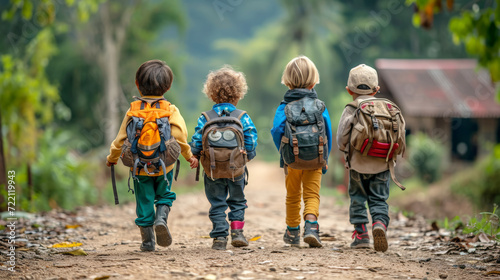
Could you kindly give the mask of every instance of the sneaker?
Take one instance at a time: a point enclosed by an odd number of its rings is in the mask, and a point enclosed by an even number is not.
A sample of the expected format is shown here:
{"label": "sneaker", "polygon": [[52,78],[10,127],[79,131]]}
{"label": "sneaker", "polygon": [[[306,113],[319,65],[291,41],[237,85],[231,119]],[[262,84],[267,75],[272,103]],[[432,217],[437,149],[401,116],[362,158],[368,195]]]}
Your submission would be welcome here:
{"label": "sneaker", "polygon": [[235,247],[244,247],[250,245],[243,234],[244,221],[232,221],[231,224],[231,245]]}
{"label": "sneaker", "polygon": [[353,233],[352,238],[355,240],[351,243],[350,247],[354,249],[370,248],[370,239],[368,233],[369,232],[357,232],[356,229]]}
{"label": "sneaker", "polygon": [[227,241],[227,237],[217,237],[213,239],[213,242],[212,249],[217,250],[226,250]]}
{"label": "sneaker", "polygon": [[284,242],[287,244],[289,244],[294,247],[300,247],[300,228],[296,229],[289,229],[288,226],[283,237]]}
{"label": "sneaker", "polygon": [[372,233],[374,240],[374,249],[377,251],[383,252],[387,251],[388,248],[388,244],[386,236],[386,226],[380,221],[376,221],[372,226]]}
{"label": "sneaker", "polygon": [[308,246],[318,248],[322,247],[322,244],[320,240],[319,233],[319,226],[318,222],[312,223],[306,220],[304,227],[304,242],[310,245]]}

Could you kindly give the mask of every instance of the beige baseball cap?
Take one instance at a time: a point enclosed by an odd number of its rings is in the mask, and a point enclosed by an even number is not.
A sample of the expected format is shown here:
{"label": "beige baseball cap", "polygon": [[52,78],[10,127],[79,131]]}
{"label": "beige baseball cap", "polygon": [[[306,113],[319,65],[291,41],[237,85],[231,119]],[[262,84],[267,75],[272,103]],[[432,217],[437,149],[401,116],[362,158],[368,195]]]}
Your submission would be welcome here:
{"label": "beige baseball cap", "polygon": [[350,70],[349,74],[348,83],[348,87],[352,92],[363,95],[374,93],[378,85],[378,80],[377,71],[373,68],[364,64],[360,64]]}

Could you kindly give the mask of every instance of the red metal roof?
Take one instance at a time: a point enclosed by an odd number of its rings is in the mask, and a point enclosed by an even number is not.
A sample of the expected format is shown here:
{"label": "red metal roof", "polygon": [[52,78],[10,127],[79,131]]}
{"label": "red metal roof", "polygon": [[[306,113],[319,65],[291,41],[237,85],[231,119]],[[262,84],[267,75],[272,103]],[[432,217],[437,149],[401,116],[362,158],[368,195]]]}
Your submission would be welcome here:
{"label": "red metal roof", "polygon": [[381,88],[381,97],[385,96],[384,92],[390,92],[394,100],[401,108],[404,114],[410,116],[477,118],[495,118],[500,117],[500,104],[496,98],[496,92],[491,82],[488,72],[477,67],[477,61],[470,59],[438,59],[434,60],[428,59],[416,60],[406,59],[378,59],[375,63],[382,86],[386,85],[387,89]]}

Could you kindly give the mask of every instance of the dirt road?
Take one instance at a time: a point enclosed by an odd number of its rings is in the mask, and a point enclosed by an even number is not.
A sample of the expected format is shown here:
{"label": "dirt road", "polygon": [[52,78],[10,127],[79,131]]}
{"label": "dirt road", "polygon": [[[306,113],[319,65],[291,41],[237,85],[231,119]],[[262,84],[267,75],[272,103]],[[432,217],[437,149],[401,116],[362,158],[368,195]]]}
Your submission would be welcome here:
{"label": "dirt road", "polygon": [[[341,205],[331,197],[321,197],[320,223],[324,246],[320,249],[300,248],[293,248],[283,245],[282,236],[285,227],[284,218],[284,175],[278,166],[256,162],[249,165],[251,177],[246,192],[249,207],[246,213],[245,233],[247,238],[262,236],[256,241],[252,241],[247,248],[234,248],[228,245],[228,251],[215,251],[210,249],[212,240],[207,238],[211,225],[208,216],[209,205],[203,193],[179,195],[170,215],[168,223],[175,242],[169,248],[157,247],[156,252],[148,253],[139,251],[140,232],[133,222],[135,215],[134,205],[125,205],[96,208],[88,207],[81,210],[75,219],[82,227],[68,230],[60,237],[38,242],[43,245],[35,250],[31,248],[19,252],[15,274],[0,269],[0,278],[6,279],[248,279],[481,279],[498,276],[485,276],[486,271],[499,270],[500,266],[496,261],[498,250],[481,250],[479,245],[475,254],[460,255],[447,250],[447,245],[436,241],[436,236],[424,236],[422,224],[415,223],[411,226],[405,221],[394,219],[388,232],[390,248],[386,253],[379,253],[372,250],[350,250],[352,228],[348,221],[348,204]],[[88,256],[74,256],[51,252],[46,245],[62,241],[81,242]],[[497,254],[494,260],[483,260],[492,253]]]}

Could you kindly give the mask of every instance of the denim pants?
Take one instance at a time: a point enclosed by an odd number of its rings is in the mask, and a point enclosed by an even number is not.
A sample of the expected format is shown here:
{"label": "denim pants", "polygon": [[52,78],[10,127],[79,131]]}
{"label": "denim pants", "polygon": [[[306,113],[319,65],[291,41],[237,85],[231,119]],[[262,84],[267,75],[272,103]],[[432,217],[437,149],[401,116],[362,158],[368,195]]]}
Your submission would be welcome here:
{"label": "denim pants", "polygon": [[137,218],[135,221],[136,225],[143,227],[148,227],[154,225],[155,215],[155,211],[154,206],[163,204],[171,207],[176,198],[176,194],[171,191],[171,185],[173,178],[173,170],[167,173],[168,182],[164,180],[164,176],[137,176],[139,181],[134,180],[134,189],[136,201],[136,210]]}
{"label": "denim pants", "polygon": [[376,174],[363,174],[351,169],[350,174],[349,186],[350,204],[349,212],[351,224],[365,224],[369,222],[367,211],[365,204],[367,202],[373,222],[380,221],[387,226],[389,225],[388,206],[386,202],[389,196],[390,172],[389,170]]}
{"label": "denim pants", "polygon": [[229,235],[229,225],[226,219],[226,215],[225,211],[229,206],[230,210],[228,215],[229,221],[244,221],[244,215],[247,201],[244,194],[244,189],[245,185],[244,174],[234,179],[234,183],[232,179],[219,179],[211,180],[205,173],[204,178],[205,191],[207,198],[211,205],[209,212],[209,217],[213,225],[213,229],[210,233],[210,238],[225,237]]}

